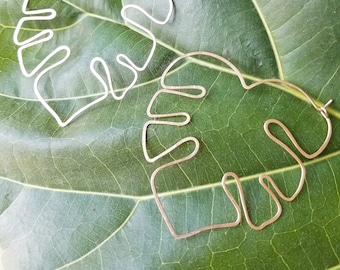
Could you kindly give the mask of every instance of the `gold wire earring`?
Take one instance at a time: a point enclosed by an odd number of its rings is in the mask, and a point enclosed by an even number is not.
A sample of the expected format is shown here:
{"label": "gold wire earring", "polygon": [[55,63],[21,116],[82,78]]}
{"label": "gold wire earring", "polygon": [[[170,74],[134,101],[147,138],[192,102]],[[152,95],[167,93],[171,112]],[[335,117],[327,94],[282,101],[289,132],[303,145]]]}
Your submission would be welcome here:
{"label": "gold wire earring", "polygon": [[[299,194],[303,187],[306,175],[306,171],[303,163],[293,150],[289,148],[286,144],[272,134],[268,126],[274,124],[280,126],[301,155],[308,159],[312,159],[320,155],[327,146],[332,135],[332,124],[326,108],[333,102],[330,100],[324,105],[320,107],[300,88],[293,84],[279,79],[266,79],[247,85],[240,71],[231,62],[220,56],[209,52],[192,52],[181,56],[174,60],[165,70],[162,75],[161,80],[162,89],[157,91],[152,98],[147,109],[147,115],[153,119],[146,122],[143,128],[142,139],[142,145],[144,156],[147,161],[152,163],[169,154],[182,144],[190,142],[195,144],[194,150],[187,156],[174,160],[159,167],[155,170],[151,176],[150,182],[152,191],[157,205],[162,216],[171,233],[176,239],[180,239],[189,237],[204,231],[213,229],[234,227],[240,224],[241,220],[241,208],[236,201],[228,189],[226,183],[227,177],[232,177],[236,183],[242,208],[246,221],[251,228],[255,230],[261,230],[276,221],[280,216],[282,212],[282,207],[278,198],[275,194],[265,182],[266,179],[280,198],[286,201],[293,201]],[[277,207],[277,211],[275,215],[260,225],[254,225],[249,216],[243,191],[240,179],[234,172],[226,172],[222,178],[222,188],[236,210],[237,216],[235,221],[225,223],[208,225],[186,233],[178,234],[175,230],[162,204],[157,191],[155,183],[155,179],[158,173],[164,169],[186,161],[194,157],[199,150],[199,142],[195,137],[191,136],[184,138],[154,157],[150,157],[147,150],[147,130],[150,125],[159,125],[184,126],[190,123],[191,118],[189,114],[185,112],[172,113],[166,114],[155,114],[151,113],[151,108],[157,97],[161,94],[169,94],[182,96],[188,98],[200,99],[206,95],[207,91],[203,86],[196,85],[182,86],[170,86],[165,84],[165,79],[171,68],[183,59],[196,56],[206,56],[214,58],[229,66],[238,77],[243,88],[249,90],[259,85],[267,83],[275,83],[287,86],[296,90],[306,97],[306,98],[327,122],[327,134],[325,140],[318,150],[310,154],[303,150],[287,127],[281,121],[274,119],[268,119],[264,124],[264,130],[268,137],[293,157],[299,165],[301,170],[301,174],[298,186],[293,195],[289,197],[284,194],[269,175],[263,173],[259,177],[259,183],[274,201]],[[184,121],[167,121],[163,119],[172,117],[185,117]],[[199,94],[190,94],[182,90],[198,90]]]}

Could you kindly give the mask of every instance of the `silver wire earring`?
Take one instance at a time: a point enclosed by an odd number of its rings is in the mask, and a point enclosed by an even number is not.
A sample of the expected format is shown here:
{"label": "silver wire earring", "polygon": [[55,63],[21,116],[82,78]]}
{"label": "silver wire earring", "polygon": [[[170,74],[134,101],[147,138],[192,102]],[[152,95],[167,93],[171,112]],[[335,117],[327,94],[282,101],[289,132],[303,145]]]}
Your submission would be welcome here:
{"label": "silver wire earring", "polygon": [[[169,10],[165,20],[161,21],[152,16],[139,6],[133,4],[124,6],[121,11],[121,15],[125,21],[138,28],[150,36],[152,43],[152,47],[147,59],[143,66],[139,67],[135,65],[129,57],[124,54],[118,54],[116,58],[117,62],[130,70],[133,74],[134,78],[129,86],[118,96],[114,91],[108,64],[100,57],[96,57],[91,60],[90,67],[91,72],[104,88],[104,93],[97,98],[74,113],[64,122],[52,107],[48,104],[39,91],[39,82],[42,77],[51,70],[64,63],[69,57],[71,53],[71,49],[67,46],[63,45],[55,49],[40,63],[35,67],[32,71],[28,72],[25,66],[23,58],[23,50],[51,40],[55,33],[50,29],[46,29],[23,41],[19,41],[19,34],[24,23],[28,21],[36,21],[51,20],[55,18],[57,14],[54,9],[28,10],[28,6],[29,0],[24,0],[22,7],[22,12],[25,16],[20,19],[16,26],[13,37],[13,42],[19,47],[17,53],[19,65],[20,69],[24,76],[31,77],[40,71],[34,81],[34,92],[38,100],[53,117],[57,122],[60,127],[65,127],[83,112],[106,98],[110,91],[114,100],[122,100],[126,94],[136,83],[138,76],[138,71],[143,71],[149,64],[156,48],[156,39],[153,33],[127,16],[126,11],[129,9],[134,9],[139,11],[156,24],[164,25],[169,21],[174,9],[173,0],[169,0]],[[94,67],[96,63],[101,64],[104,69],[107,81],[96,71]],[[64,54],[62,58],[53,64],[44,68],[53,57],[60,53]]]}

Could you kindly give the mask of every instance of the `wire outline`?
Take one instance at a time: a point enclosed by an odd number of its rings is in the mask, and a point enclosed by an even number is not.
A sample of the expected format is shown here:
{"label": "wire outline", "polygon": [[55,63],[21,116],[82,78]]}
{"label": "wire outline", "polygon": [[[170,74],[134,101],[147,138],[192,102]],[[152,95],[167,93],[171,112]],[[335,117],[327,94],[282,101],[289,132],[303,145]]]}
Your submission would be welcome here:
{"label": "wire outline", "polygon": [[[34,92],[39,101],[57,122],[60,127],[64,127],[68,124],[83,112],[96,104],[102,101],[107,97],[109,92],[115,100],[122,100],[126,94],[135,84],[138,78],[138,71],[143,71],[148,65],[155,51],[157,43],[155,37],[152,32],[127,17],[126,12],[129,9],[137,9],[152,21],[158,24],[164,25],[168,22],[173,12],[174,7],[172,0],[169,0],[169,11],[165,20],[161,21],[153,17],[138,5],[127,5],[122,8],[121,15],[124,20],[145,32],[151,37],[153,44],[147,60],[142,67],[136,66],[129,57],[124,54],[118,54],[116,58],[117,62],[133,72],[134,78],[130,85],[125,89],[120,96],[116,95],[112,85],[112,81],[108,65],[102,58],[96,57],[91,60],[90,67],[91,72],[99,81],[104,88],[104,94],[75,112],[66,120],[62,121],[60,117],[48,104],[42,96],[38,88],[39,80],[49,71],[64,63],[69,57],[71,53],[71,49],[67,46],[63,45],[56,48],[41,61],[32,71],[28,72],[24,64],[23,57],[23,50],[51,40],[55,33],[50,29],[46,29],[23,41],[19,41],[19,34],[23,24],[28,21],[45,20],[51,20],[55,18],[57,14],[54,9],[28,10],[28,6],[29,0],[24,0],[22,7],[22,13],[27,16],[21,18],[17,24],[13,36],[13,42],[19,47],[17,53],[19,65],[21,71],[25,77],[33,77],[50,60],[56,55],[63,51],[65,52],[64,56],[58,61],[42,70],[37,76],[34,81]],[[107,84],[102,76],[95,70],[94,65],[97,61],[103,66],[107,81]]]}
{"label": "wire outline", "polygon": [[[228,189],[226,183],[227,177],[232,177],[236,183],[241,203],[242,208],[246,221],[251,228],[255,230],[261,230],[276,221],[282,213],[282,207],[278,198],[291,202],[299,195],[303,187],[306,175],[306,171],[303,163],[293,150],[271,133],[269,126],[275,124],[282,128],[287,136],[301,155],[308,159],[312,159],[320,155],[327,146],[332,136],[332,124],[326,109],[334,100],[329,100],[326,104],[320,107],[311,99],[307,93],[297,86],[288,82],[278,79],[266,79],[247,85],[240,71],[228,60],[220,56],[210,52],[199,51],[185,54],[176,59],[166,68],[161,77],[161,85],[163,89],[157,91],[152,98],[147,109],[147,115],[154,119],[146,122],[143,127],[142,136],[142,146],[145,159],[149,162],[152,163],[171,152],[184,143],[191,141],[195,143],[195,149],[188,155],[184,157],[162,165],[155,170],[151,176],[150,181],[151,188],[157,205],[162,216],[170,232],[174,238],[179,239],[187,238],[207,230],[237,226],[240,222],[240,206],[234,204],[235,200]],[[185,112],[181,112],[168,114],[151,114],[151,108],[158,95],[163,93],[172,94],[193,98],[201,98],[207,93],[204,87],[195,85],[185,86],[170,86],[165,84],[165,79],[172,67],[181,60],[192,56],[206,56],[214,58],[221,61],[229,66],[235,73],[238,77],[241,84],[244,89],[249,90],[261,84],[268,83],[278,83],[292,88],[303,94],[312,105],[317,112],[326,120],[327,126],[327,135],[319,149],[312,153],[308,153],[301,148],[290,131],[281,121],[274,119],[269,119],[264,122],[264,131],[268,137],[291,155],[299,165],[301,170],[301,174],[297,189],[294,194],[289,197],[283,193],[269,175],[263,174],[259,175],[259,183],[274,201],[277,207],[277,211],[275,215],[261,224],[256,226],[251,220],[247,208],[241,183],[239,178],[234,172],[226,172],[222,178],[221,184],[225,193],[232,202],[237,212],[238,216],[235,222],[220,224],[213,224],[201,227],[192,231],[181,234],[176,232],[160,200],[155,184],[155,180],[157,175],[161,170],[186,161],[194,157],[197,153],[199,149],[199,141],[194,137],[190,136],[182,139],[151,159],[147,150],[147,129],[152,124],[159,125],[182,126],[186,125],[190,122],[191,118],[189,114]],[[198,95],[190,95],[179,92],[186,89],[197,89],[202,92]],[[185,120],[181,122],[174,121],[156,120],[158,118],[163,119],[169,117],[183,117],[184,116]],[[279,197],[276,196],[270,188],[271,185]],[[265,184],[264,180],[268,181],[269,185]]]}

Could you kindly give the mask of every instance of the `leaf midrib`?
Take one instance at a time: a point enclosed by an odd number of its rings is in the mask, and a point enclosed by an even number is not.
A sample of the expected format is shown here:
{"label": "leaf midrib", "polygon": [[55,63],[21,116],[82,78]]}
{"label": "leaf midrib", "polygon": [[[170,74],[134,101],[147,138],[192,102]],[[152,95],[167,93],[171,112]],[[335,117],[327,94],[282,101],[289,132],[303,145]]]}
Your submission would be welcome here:
{"label": "leaf midrib", "polygon": [[[102,196],[133,200],[136,202],[146,201],[155,199],[152,194],[140,196],[130,195],[111,193],[99,192],[87,191],[71,190],[52,188],[40,186],[19,182],[15,180],[3,177],[0,177],[0,179],[11,182],[24,187],[29,188],[49,191],[52,192],[67,193],[89,195]],[[183,194],[188,194],[188,193],[220,187],[222,185],[219,178],[217,182],[198,186],[171,191],[164,192],[158,193],[159,197],[166,197]],[[297,164],[288,166],[281,168],[255,174],[247,176],[241,176],[240,179],[241,182],[251,181],[258,178],[260,175],[265,174],[270,176],[275,174],[282,173],[295,170],[301,167]],[[333,153],[310,160],[303,163],[306,168],[324,161],[335,157],[340,156],[340,150]],[[230,185],[236,182],[234,180],[230,180],[225,184]]]}

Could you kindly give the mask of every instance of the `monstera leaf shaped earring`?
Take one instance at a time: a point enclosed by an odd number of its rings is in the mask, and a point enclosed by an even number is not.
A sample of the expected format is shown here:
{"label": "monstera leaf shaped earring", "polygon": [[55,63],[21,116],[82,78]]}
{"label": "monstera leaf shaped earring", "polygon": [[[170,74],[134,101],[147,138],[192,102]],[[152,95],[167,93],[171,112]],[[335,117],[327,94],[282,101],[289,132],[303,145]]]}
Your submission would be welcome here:
{"label": "monstera leaf shaped earring", "polygon": [[[122,18],[128,23],[146,33],[152,41],[151,49],[146,61],[142,66],[138,66],[125,54],[118,54],[116,58],[117,62],[128,69],[133,73],[133,81],[124,89],[120,95],[117,95],[112,86],[112,81],[108,65],[104,59],[100,57],[94,57],[90,63],[90,71],[99,82],[103,89],[102,93],[98,93],[99,97],[90,102],[69,116],[66,120],[62,120],[58,114],[48,103],[39,90],[39,81],[52,70],[64,64],[71,54],[71,50],[69,46],[63,45],[56,48],[50,53],[31,71],[27,70],[24,62],[23,51],[30,48],[44,43],[53,39],[54,33],[52,29],[46,29],[41,31],[29,38],[23,41],[19,40],[20,31],[24,29],[23,26],[26,22],[35,21],[48,21],[53,19],[57,16],[57,12],[53,9],[29,10],[29,0],[24,0],[22,7],[22,12],[25,16],[20,19],[16,25],[13,37],[13,42],[19,47],[17,53],[19,66],[22,73],[25,77],[33,77],[38,73],[34,81],[34,93],[39,101],[57,122],[60,127],[64,127],[71,123],[78,116],[96,104],[106,99],[110,91],[114,100],[122,100],[128,91],[133,88],[138,78],[138,72],[145,70],[149,64],[154,54],[157,44],[155,35],[150,31],[138,23],[127,15],[127,10],[135,10],[144,15],[154,23],[160,25],[166,24],[170,19],[173,13],[174,7],[172,0],[168,0],[168,13],[163,21],[157,19],[151,15],[138,5],[132,4],[126,5],[122,8],[121,13]],[[96,70],[95,65],[100,65],[104,71],[104,77]],[[53,63],[58,56],[60,59]]]}
{"label": "monstera leaf shaped earring", "polygon": [[[279,198],[289,202],[294,200],[302,190],[306,176],[306,171],[303,163],[291,148],[271,133],[269,129],[270,125],[278,125],[285,133],[300,154],[308,159],[312,159],[320,155],[327,146],[331,138],[332,132],[332,124],[326,109],[332,102],[330,99],[325,105],[320,107],[311,99],[305,91],[293,84],[279,79],[264,79],[247,85],[244,78],[239,70],[228,60],[218,55],[208,52],[192,52],[181,56],[174,60],[165,70],[161,78],[161,85],[163,89],[157,91],[153,96],[147,108],[147,115],[153,119],[148,121],[144,124],[142,136],[142,146],[145,159],[149,162],[152,163],[169,154],[183,144],[189,142],[194,144],[194,148],[191,153],[184,157],[174,160],[155,169],[151,176],[150,183],[155,201],[164,220],[171,233],[176,239],[180,239],[189,237],[204,231],[213,229],[234,227],[240,224],[242,216],[242,209],[247,223],[253,230],[261,230],[276,221],[280,216],[282,212],[282,207]],[[181,234],[177,233],[164,208],[157,191],[155,180],[160,171],[175,165],[189,160],[195,156],[199,150],[199,143],[198,139],[192,136],[186,137],[180,140],[176,143],[154,157],[150,157],[147,148],[147,130],[150,125],[165,125],[182,127],[190,123],[191,119],[190,115],[186,112],[182,112],[163,114],[155,114],[150,111],[157,97],[162,94],[177,95],[183,97],[197,99],[203,98],[208,91],[201,85],[171,86],[165,84],[165,79],[170,70],[181,60],[187,58],[196,56],[205,56],[213,58],[222,62],[230,67],[234,74],[238,77],[241,84],[244,89],[249,90],[259,85],[269,83],[280,84],[294,89],[303,95],[312,105],[319,114],[326,120],[327,126],[327,133],[324,141],[317,151],[313,153],[308,153],[302,149],[288,128],[280,121],[276,119],[267,119],[264,124],[264,129],[267,136],[289,154],[298,164],[301,170],[301,174],[297,188],[293,195],[289,197],[283,193],[271,177],[266,174],[259,175],[259,183],[269,195],[275,203],[277,208],[276,214],[266,221],[259,225],[255,225],[251,220],[249,215],[241,182],[238,176],[232,172],[226,172],[222,178],[222,188],[234,207],[237,214],[236,219],[230,222],[209,225]],[[240,198],[240,206],[227,188],[226,182],[229,177],[235,181]],[[181,117],[182,121],[174,121],[165,119],[176,117]],[[196,90],[199,94],[190,94],[185,90]],[[276,193],[271,190],[270,184]]]}

